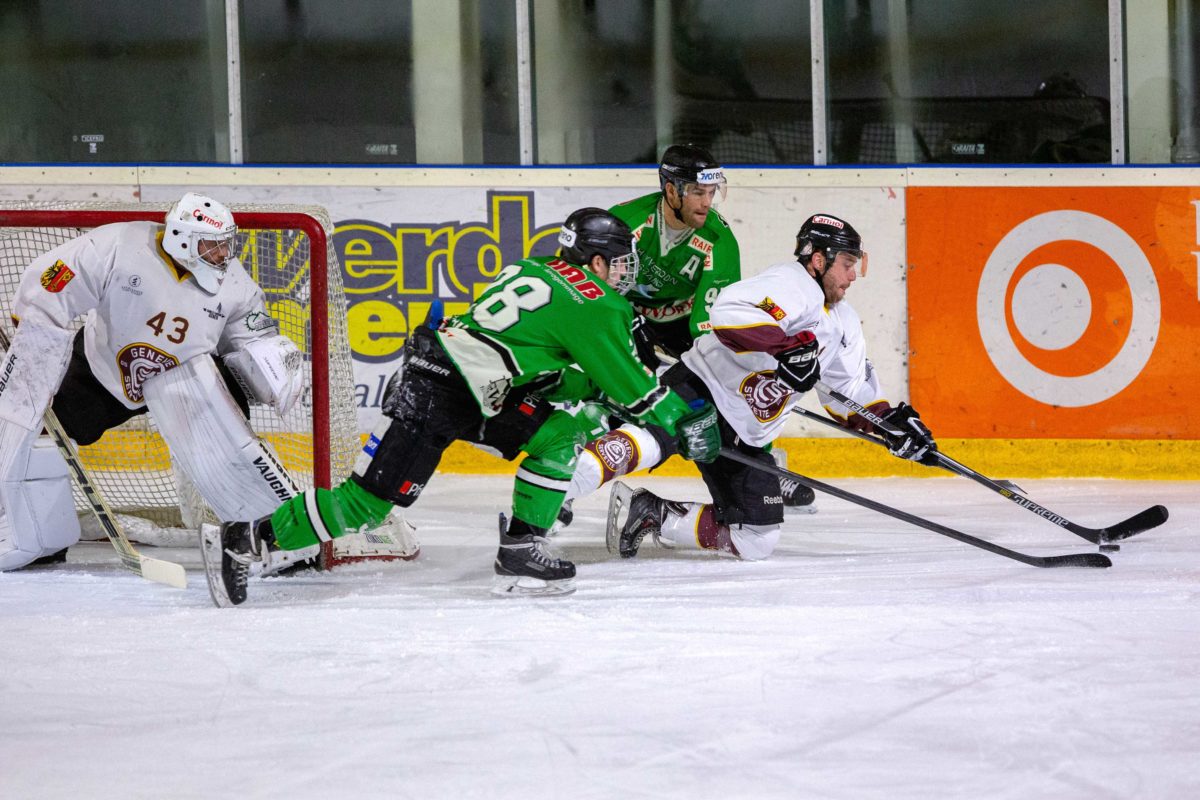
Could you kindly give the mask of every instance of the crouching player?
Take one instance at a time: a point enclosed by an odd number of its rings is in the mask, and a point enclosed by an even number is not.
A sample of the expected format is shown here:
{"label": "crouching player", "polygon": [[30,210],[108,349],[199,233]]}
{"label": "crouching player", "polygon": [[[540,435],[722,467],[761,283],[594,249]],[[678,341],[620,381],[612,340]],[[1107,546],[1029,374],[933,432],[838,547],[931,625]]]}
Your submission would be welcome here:
{"label": "crouching player", "polygon": [[[686,400],[711,400],[721,413],[719,425],[724,443],[771,466],[774,461],[765,449],[781,432],[791,410],[819,380],[882,417],[899,434],[888,437],[892,454],[928,464],[937,446],[915,410],[903,403],[893,408],[884,396],[875,371],[868,362],[860,317],[844,299],[866,257],[859,234],[843,219],[819,213],[805,221],[797,234],[796,261],[783,262],[723,289],[711,312],[712,331],[704,334],[662,380]],[[727,457],[698,466],[714,502],[708,504],[675,502],[616,483],[611,494],[607,530],[608,548],[624,557],[634,557],[647,534],[664,547],[718,551],[751,560],[769,557],[778,541],[784,510],[778,478]],[[828,412],[846,426],[871,432],[873,427],[829,398],[820,396]]]}

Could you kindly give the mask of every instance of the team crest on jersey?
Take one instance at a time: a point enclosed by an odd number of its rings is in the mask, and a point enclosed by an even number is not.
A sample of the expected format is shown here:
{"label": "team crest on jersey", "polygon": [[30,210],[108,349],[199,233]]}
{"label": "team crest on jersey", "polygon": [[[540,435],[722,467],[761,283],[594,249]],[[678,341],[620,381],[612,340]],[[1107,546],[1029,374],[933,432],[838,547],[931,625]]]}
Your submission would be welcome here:
{"label": "team crest on jersey", "polygon": [[764,423],[776,419],[783,411],[791,393],[786,386],[775,379],[773,370],[752,373],[745,378],[739,387],[739,391],[757,420]]}
{"label": "team crest on jersey", "polygon": [[178,366],[179,362],[176,357],[160,350],[149,344],[135,343],[122,348],[117,354],[117,362],[125,395],[132,402],[143,402],[143,389],[146,381],[168,370]]}
{"label": "team crest on jersey", "polygon": [[600,462],[602,469],[604,482],[610,480],[614,477],[626,474],[636,468],[639,458],[638,450],[634,441],[629,435],[618,430],[605,435],[590,445],[588,449],[592,450]]}
{"label": "team crest on jersey", "polygon": [[46,291],[53,293],[60,293],[76,275],[62,260],[57,260],[54,264],[45,270],[40,278],[41,284]]}
{"label": "team crest on jersey", "polygon": [[786,312],[782,309],[768,296],[755,306],[764,311],[777,321],[782,321],[786,316]]}

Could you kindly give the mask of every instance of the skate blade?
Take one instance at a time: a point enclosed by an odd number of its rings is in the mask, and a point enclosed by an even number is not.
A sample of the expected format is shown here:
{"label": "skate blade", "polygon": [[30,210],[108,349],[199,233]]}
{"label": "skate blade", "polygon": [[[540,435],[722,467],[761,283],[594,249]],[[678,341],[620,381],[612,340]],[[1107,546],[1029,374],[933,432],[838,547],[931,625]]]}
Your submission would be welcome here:
{"label": "skate blade", "polygon": [[491,593],[496,596],[509,597],[564,596],[574,593],[576,589],[574,579],[568,579],[551,581],[525,576],[514,576],[494,575]]}
{"label": "skate blade", "polygon": [[633,493],[633,489],[618,480],[613,483],[610,495],[606,526],[606,546],[610,554],[620,554],[620,535],[628,516],[628,510]]}
{"label": "skate blade", "polygon": [[199,532],[200,547],[206,580],[211,597],[215,606],[219,608],[230,608],[236,606],[229,597],[221,577],[222,561],[222,553],[220,527],[206,523],[201,525]]}

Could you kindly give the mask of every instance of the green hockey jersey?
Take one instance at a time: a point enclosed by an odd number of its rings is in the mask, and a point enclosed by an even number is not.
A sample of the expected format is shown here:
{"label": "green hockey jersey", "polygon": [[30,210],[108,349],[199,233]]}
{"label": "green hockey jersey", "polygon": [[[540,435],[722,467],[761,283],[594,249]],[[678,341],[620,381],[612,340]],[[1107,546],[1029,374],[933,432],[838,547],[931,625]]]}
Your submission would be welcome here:
{"label": "green hockey jersey", "polygon": [[485,417],[496,415],[512,389],[536,388],[555,400],[581,400],[600,393],[639,421],[673,430],[675,421],[690,410],[681,398],[661,385],[636,357],[631,333],[633,314],[629,303],[593,273],[558,258],[528,258],[507,266],[464,314],[448,319],[438,332],[439,339],[479,403]]}
{"label": "green hockey jersey", "polygon": [[612,207],[609,211],[629,225],[636,239],[640,263],[637,287],[628,294],[628,299],[651,323],[668,323],[687,316],[692,339],[710,329],[709,312],[720,288],[740,279],[740,254],[737,241],[727,223],[716,210],[710,210],[704,226],[687,234],[675,246],[667,247],[663,234],[665,223],[660,217],[660,193],[656,192]]}

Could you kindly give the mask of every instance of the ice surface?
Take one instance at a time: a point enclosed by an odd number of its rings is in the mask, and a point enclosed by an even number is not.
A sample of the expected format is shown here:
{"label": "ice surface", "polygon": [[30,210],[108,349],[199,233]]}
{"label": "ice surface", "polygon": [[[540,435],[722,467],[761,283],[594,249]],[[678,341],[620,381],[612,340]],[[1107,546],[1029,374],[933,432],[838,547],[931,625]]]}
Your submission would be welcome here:
{"label": "ice surface", "polygon": [[[419,528],[424,554],[415,562],[251,582],[249,604],[229,611],[212,608],[194,549],[147,550],[189,566],[187,592],[152,584],[122,571],[107,543],[80,544],[65,565],[0,575],[0,743],[0,796],[7,798],[797,798],[1179,798],[1200,796],[1200,496],[1194,483],[1021,480],[1031,498],[1083,525],[1108,525],[1160,501],[1172,511],[1167,525],[1124,542],[1111,570],[1039,570],[825,497],[818,497],[819,514],[790,516],[779,548],[769,562],[753,563],[645,549],[637,560],[609,558],[602,541],[606,491],[576,503],[576,522],[555,540],[579,565],[578,593],[566,598],[508,599],[489,594],[497,512],[508,509],[511,480],[503,477],[437,476],[408,516]],[[838,485],[1012,548],[1039,555],[1094,550],[1093,546],[964,479],[831,480]],[[647,478],[636,482],[678,499],[704,497],[699,481]]]}

